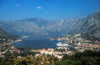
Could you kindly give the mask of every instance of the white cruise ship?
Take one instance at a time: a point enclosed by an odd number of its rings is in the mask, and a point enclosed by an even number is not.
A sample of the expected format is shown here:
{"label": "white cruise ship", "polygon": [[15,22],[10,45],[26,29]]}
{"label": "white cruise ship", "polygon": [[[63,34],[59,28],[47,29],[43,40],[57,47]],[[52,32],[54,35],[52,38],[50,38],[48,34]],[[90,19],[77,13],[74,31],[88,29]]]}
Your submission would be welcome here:
{"label": "white cruise ship", "polygon": [[59,42],[58,44],[57,42],[57,46],[68,46],[68,44]]}

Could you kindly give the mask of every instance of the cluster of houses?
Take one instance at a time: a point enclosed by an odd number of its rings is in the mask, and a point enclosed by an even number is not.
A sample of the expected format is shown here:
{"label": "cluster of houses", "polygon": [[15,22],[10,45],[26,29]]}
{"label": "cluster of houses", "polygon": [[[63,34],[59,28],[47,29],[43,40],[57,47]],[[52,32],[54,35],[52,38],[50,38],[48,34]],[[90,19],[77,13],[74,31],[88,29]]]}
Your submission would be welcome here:
{"label": "cluster of houses", "polygon": [[[74,51],[69,51],[69,48],[65,47],[59,47],[55,48],[59,50],[61,49],[65,49],[66,50],[62,52],[60,51],[56,51],[52,48],[44,49],[38,50],[41,52],[37,54],[36,53],[35,57],[43,55],[47,56],[48,55],[54,55],[52,56],[59,58],[57,59],[62,59],[65,54],[72,55],[74,54]],[[32,51],[32,52],[36,52],[34,51],[36,50]]]}
{"label": "cluster of houses", "polygon": [[[9,53],[15,53],[16,52],[16,53],[20,53],[20,50],[17,50],[17,47],[11,45],[8,45],[8,47],[5,47],[5,46],[0,46],[2,49],[0,50],[0,57],[4,57],[4,54],[5,54],[9,52]],[[2,50],[2,51],[1,51]]]}
{"label": "cluster of houses", "polygon": [[85,50],[89,50],[96,51],[100,51],[100,44],[93,44],[87,43],[83,43],[79,45],[74,48],[81,52],[83,52]]}
{"label": "cluster of houses", "polygon": [[10,39],[9,38],[6,42],[6,39],[4,39],[0,38],[0,41],[3,41],[3,43],[0,43],[0,57],[4,57],[4,54],[7,53],[8,50],[10,53],[14,53],[15,52],[20,53],[20,50],[17,50],[17,47],[11,45],[12,43],[17,42],[22,40],[18,39],[14,41]]}
{"label": "cluster of houses", "polygon": [[100,51],[100,41],[94,41],[88,40],[85,38],[84,40],[81,36],[81,34],[77,34],[73,36],[69,35],[62,37],[51,38],[51,40],[65,41],[65,42],[69,44],[69,46],[73,45],[75,49],[76,49],[80,52],[83,52],[85,50],[91,50],[96,51]]}

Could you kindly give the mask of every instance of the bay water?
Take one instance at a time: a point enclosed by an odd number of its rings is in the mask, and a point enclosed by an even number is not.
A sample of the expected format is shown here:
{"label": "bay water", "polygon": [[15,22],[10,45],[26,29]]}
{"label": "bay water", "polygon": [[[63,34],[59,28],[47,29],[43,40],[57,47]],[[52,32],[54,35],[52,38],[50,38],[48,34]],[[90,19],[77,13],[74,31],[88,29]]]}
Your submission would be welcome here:
{"label": "bay water", "polygon": [[39,49],[46,48],[56,48],[57,47],[57,43],[60,42],[65,43],[62,41],[53,40],[53,41],[49,39],[46,38],[48,37],[38,38],[28,37],[30,38],[26,38],[20,39],[23,41],[16,42],[12,44],[13,46],[20,47],[24,47],[24,48],[28,47],[33,49],[34,48],[38,49],[37,48]]}

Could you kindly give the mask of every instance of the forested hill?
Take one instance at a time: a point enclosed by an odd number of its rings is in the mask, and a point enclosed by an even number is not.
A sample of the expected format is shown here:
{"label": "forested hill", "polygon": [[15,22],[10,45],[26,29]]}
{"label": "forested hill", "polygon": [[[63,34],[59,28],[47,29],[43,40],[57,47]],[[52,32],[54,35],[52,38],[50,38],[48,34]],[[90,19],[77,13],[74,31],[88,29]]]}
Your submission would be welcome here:
{"label": "forested hill", "polygon": [[8,33],[2,29],[0,27],[0,44],[1,44],[8,41],[13,40],[13,41],[19,39],[21,36],[13,34]]}

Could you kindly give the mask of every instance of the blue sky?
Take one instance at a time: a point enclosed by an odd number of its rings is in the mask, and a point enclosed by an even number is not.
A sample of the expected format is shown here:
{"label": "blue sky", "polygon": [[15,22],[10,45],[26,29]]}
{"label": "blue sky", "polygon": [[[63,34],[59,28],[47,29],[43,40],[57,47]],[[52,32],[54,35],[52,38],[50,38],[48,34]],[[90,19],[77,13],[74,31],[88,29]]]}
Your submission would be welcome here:
{"label": "blue sky", "polygon": [[93,13],[99,9],[100,7],[100,0],[0,0],[0,20],[6,21],[10,21],[19,20],[26,18],[30,18],[39,17],[45,19],[52,20],[56,19],[54,20],[66,19],[75,18],[73,17],[77,18],[81,18],[87,16],[91,13]]}

